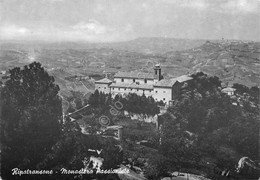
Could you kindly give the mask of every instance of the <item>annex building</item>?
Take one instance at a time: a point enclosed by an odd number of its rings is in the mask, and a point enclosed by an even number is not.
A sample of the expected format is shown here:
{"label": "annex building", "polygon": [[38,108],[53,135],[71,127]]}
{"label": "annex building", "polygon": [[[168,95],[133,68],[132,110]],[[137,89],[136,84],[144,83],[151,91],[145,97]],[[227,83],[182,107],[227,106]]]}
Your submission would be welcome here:
{"label": "annex building", "polygon": [[102,79],[95,82],[95,89],[105,93],[110,93],[113,95],[119,94],[126,95],[129,93],[135,93],[138,95],[152,96],[156,101],[162,101],[168,105],[170,105],[171,101],[177,96],[178,96],[180,92],[180,88],[185,85],[186,82],[192,80],[192,77],[185,75],[179,77],[168,79],[164,79],[162,75],[160,64],[156,64],[154,68],[154,72],[148,72],[150,73],[136,71],[126,72],[118,72],[114,75],[114,79],[113,81],[107,78]]}

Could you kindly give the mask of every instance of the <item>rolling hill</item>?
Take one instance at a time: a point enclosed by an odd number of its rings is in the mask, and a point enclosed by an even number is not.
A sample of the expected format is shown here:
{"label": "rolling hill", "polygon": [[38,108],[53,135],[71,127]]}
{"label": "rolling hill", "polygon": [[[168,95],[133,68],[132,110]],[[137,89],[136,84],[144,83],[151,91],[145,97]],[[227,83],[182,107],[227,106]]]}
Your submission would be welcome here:
{"label": "rolling hill", "polygon": [[[92,77],[101,78],[108,74],[111,76],[118,71],[128,71],[142,69],[150,62],[155,63],[160,63],[165,77],[174,77],[199,71],[202,71],[208,74],[218,76],[223,82],[239,83],[249,86],[260,85],[260,43],[256,42],[228,40],[216,40],[212,41],[198,40],[189,40],[169,38],[140,38],[134,40],[125,42],[103,43],[73,42],[63,42],[59,43],[43,42],[1,42],[0,55],[0,70],[6,70],[16,66],[22,66],[33,61],[37,61],[42,63],[46,69],[50,70],[57,69],[62,69],[66,72],[71,75],[83,74]],[[62,73],[55,73],[56,80],[64,87],[64,78]],[[152,70],[151,63],[148,68]]]}
{"label": "rolling hill", "polygon": [[255,42],[235,41],[212,41],[214,42],[207,41],[202,45],[198,47],[183,51],[173,52],[173,51],[165,53],[163,55],[168,63],[174,64],[179,66],[179,67],[188,69],[190,73],[202,71],[208,74],[218,76],[222,81],[227,82],[234,83],[238,83],[250,86],[260,85],[260,43]]}

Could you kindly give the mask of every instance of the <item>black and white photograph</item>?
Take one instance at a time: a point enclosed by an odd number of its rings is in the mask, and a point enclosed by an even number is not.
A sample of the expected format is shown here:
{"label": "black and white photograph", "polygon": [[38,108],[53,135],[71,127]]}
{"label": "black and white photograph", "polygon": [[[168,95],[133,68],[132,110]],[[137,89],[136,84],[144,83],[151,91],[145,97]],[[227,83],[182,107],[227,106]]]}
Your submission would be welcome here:
{"label": "black and white photograph", "polygon": [[260,180],[260,18],[260,0],[0,0],[0,180]]}

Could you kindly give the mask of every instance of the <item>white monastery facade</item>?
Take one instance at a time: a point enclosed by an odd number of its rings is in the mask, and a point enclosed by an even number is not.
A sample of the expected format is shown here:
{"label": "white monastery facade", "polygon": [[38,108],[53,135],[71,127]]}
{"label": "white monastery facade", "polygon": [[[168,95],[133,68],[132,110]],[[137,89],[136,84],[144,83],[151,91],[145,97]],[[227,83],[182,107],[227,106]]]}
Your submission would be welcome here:
{"label": "white monastery facade", "polygon": [[163,79],[161,71],[160,64],[156,64],[154,68],[154,72],[147,73],[143,72],[136,71],[126,72],[117,72],[114,77],[113,81],[107,78],[105,78],[95,82],[95,89],[105,93],[110,93],[113,95],[119,94],[126,95],[130,93],[135,93],[138,95],[152,96],[156,101],[162,101],[168,105],[169,105],[172,100],[177,96],[179,92],[181,87],[188,81],[192,80],[192,77],[185,75],[178,77],[170,79]]}

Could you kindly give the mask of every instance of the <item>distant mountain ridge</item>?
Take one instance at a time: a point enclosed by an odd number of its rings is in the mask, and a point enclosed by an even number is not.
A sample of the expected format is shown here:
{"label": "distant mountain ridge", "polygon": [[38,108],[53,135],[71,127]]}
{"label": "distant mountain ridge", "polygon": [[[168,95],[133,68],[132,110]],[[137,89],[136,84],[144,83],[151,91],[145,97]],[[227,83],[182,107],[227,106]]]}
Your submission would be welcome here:
{"label": "distant mountain ridge", "polygon": [[190,49],[202,45],[207,40],[201,40],[181,39],[171,38],[151,37],[146,37],[142,38],[138,38],[130,41],[125,42],[109,43],[105,44],[109,47],[115,48],[116,49],[125,50],[133,52],[137,52],[147,54],[159,54],[164,53],[170,51],[180,51]]}
{"label": "distant mountain ridge", "polygon": [[72,42],[59,42],[37,41],[0,41],[0,45],[1,49],[10,49],[11,47],[16,49],[21,48],[32,48],[34,47],[42,49],[80,49],[101,48],[112,48],[116,50],[122,50],[126,51],[142,53],[147,54],[157,54],[164,53],[170,51],[177,51],[184,50],[192,48],[197,47],[205,42],[207,40],[195,40],[183,39],[169,38],[153,37],[149,38],[148,36],[144,38],[139,38],[132,40],[128,41],[116,42],[94,43],[84,41]]}

